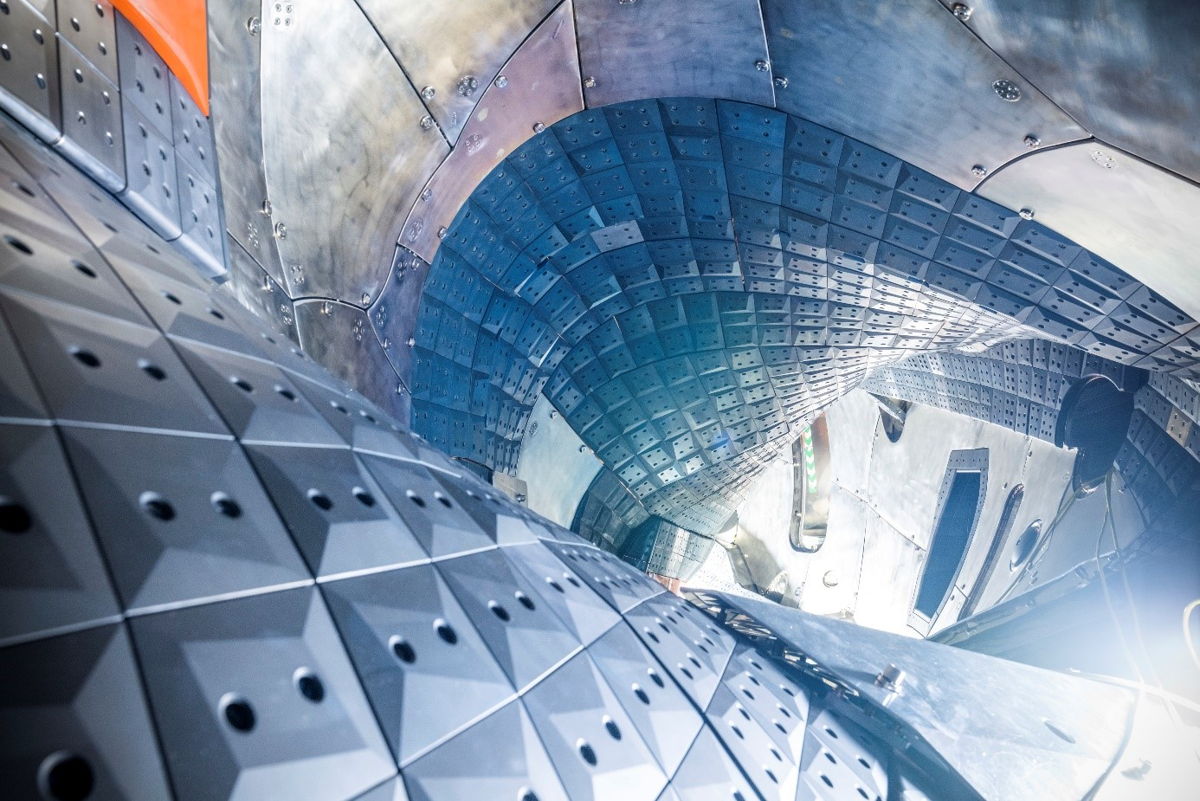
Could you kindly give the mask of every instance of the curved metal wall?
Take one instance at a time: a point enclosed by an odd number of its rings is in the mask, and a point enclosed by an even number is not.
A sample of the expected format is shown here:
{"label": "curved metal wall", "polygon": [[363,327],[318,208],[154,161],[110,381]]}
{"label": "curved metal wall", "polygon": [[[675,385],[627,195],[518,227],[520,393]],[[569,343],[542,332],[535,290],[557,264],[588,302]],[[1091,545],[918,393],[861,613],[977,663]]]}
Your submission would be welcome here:
{"label": "curved metal wall", "polygon": [[449,452],[511,472],[532,402],[542,391],[644,510],[694,532],[711,533],[728,517],[756,468],[789,443],[809,419],[876,369],[918,351],[978,348],[1007,338],[1041,336],[1115,362],[1195,375],[1195,320],[1115,266],[1041,225],[853,139],[775,110],[727,101],[679,99],[634,102],[578,113],[533,138],[486,178],[450,226],[424,286],[416,330],[412,382],[414,428]]}

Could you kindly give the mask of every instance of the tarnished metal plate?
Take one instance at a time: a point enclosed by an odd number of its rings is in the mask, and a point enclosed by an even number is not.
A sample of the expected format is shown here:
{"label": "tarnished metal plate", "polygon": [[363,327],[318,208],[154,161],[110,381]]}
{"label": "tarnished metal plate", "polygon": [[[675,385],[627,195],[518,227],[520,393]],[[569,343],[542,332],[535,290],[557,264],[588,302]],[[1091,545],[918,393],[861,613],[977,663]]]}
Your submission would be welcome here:
{"label": "tarnished metal plate", "polygon": [[[307,300],[295,303],[295,317],[300,342],[305,352],[321,365],[397,417],[407,419],[407,395],[365,311],[360,308],[330,301]],[[387,339],[388,348],[404,347],[403,343],[393,343]]]}
{"label": "tarnished metal plate", "polygon": [[251,29],[260,24],[261,0],[210,0],[208,20],[210,59],[210,88],[213,128],[225,214],[225,223],[231,235],[274,281],[285,285],[284,271],[274,237],[264,166],[260,93],[260,35],[251,33]]}
{"label": "tarnished metal plate", "polygon": [[771,65],[763,29],[763,17],[758,0],[727,0],[701,3],[679,0],[632,3],[609,0],[576,0],[580,57],[587,106],[596,107],[628,100],[670,97],[715,97],[741,100],[768,106],[775,104]]}
{"label": "tarnished metal plate", "polygon": [[[1100,139],[1200,182],[1200,139],[1195,134],[1195,125],[1200,116],[1200,47],[1200,3],[1162,1],[1113,4],[1112,0],[1046,0],[1032,8],[1019,0],[990,0],[975,4],[967,25],[996,53]],[[950,7],[953,0],[941,0]]]}
{"label": "tarnished metal plate", "polygon": [[[475,0],[455,3],[413,2],[396,3],[391,0],[359,0],[359,4],[376,28],[414,86],[421,91],[426,106],[451,144],[455,142],[484,91],[494,80],[505,60],[552,10],[558,0]],[[570,17],[571,0],[565,0],[554,15]],[[550,76],[554,67],[545,63],[544,72]]]}
{"label": "tarnished metal plate", "polygon": [[1109,146],[1093,141],[1038,153],[1006,167],[983,184],[978,192],[985,197],[1014,209],[1031,209],[1038,221],[1085,246],[1145,284],[1194,317],[1200,317],[1200,272],[1195,269],[1196,254],[1200,252],[1200,187]]}
{"label": "tarnished metal plate", "polygon": [[[57,39],[54,35],[53,24],[22,0],[9,0],[3,26],[0,30],[0,43],[4,48],[5,58],[0,58],[0,106],[45,141],[51,142],[57,138],[61,116],[57,101],[58,74]],[[53,20],[53,6],[48,9]]]}
{"label": "tarnished metal plate", "polygon": [[482,179],[501,161],[534,133],[537,122],[547,126],[583,109],[583,102],[579,82],[579,65],[571,0],[567,0],[535,30],[500,71],[504,79],[497,79],[487,88],[473,114],[463,129],[457,145],[430,180],[411,211],[401,234],[401,243],[429,262],[440,245],[439,229],[450,225],[462,205]]}
{"label": "tarnished metal plate", "polygon": [[[420,191],[421,182],[450,151],[437,131],[422,129],[425,108],[366,17],[351,0],[338,0],[323,4],[297,4],[288,26],[264,22],[262,33],[262,114],[266,172],[277,241],[293,297],[312,294],[367,305],[385,280],[399,235],[399,220]],[[296,287],[291,272],[295,264],[303,267],[304,287]]]}
{"label": "tarnished metal plate", "polygon": [[[776,76],[788,78],[789,88],[777,92],[777,107],[862,140],[919,166],[962,188],[973,188],[982,177],[971,172],[976,165],[990,171],[1026,152],[1025,136],[1036,136],[1043,146],[1085,138],[1088,133],[984,45],[951,14],[934,2],[881,4],[867,0],[853,0],[832,4],[799,4],[789,0],[764,0],[763,9]],[[1001,98],[992,84],[1001,79],[1016,84],[1022,96],[1014,103]]]}

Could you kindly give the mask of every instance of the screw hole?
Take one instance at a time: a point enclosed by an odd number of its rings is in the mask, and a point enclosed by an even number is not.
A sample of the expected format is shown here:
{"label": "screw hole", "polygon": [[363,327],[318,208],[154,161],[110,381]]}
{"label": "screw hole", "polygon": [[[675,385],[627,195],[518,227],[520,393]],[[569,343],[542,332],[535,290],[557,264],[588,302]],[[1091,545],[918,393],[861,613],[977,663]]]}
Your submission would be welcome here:
{"label": "screw hole", "polygon": [[363,505],[369,508],[375,506],[376,502],[373,496],[367,491],[360,487],[355,487],[352,491],[352,493],[357,500]]}
{"label": "screw hole", "polygon": [[4,496],[0,496],[0,531],[12,534],[20,534],[29,530],[32,526],[32,517],[24,506]]}
{"label": "screw hole", "polygon": [[610,718],[606,716],[604,719],[604,725],[605,729],[609,735],[611,737],[615,740],[620,740],[622,736],[620,729],[616,723]]}
{"label": "screw hole", "polygon": [[239,504],[232,498],[228,495],[222,492],[214,492],[210,498],[211,503],[216,511],[223,516],[233,519],[239,518],[242,514],[242,510]]}
{"label": "screw hole", "polygon": [[322,682],[319,677],[310,671],[302,669],[296,672],[295,681],[297,688],[303,697],[314,703],[319,703],[325,698],[325,689]]}
{"label": "screw hole", "polygon": [[448,644],[452,645],[456,644],[458,640],[456,632],[445,620],[437,619],[434,623],[435,630],[439,637]]}
{"label": "screw hole", "polygon": [[228,725],[237,731],[248,732],[254,728],[256,721],[256,716],[252,706],[245,699],[234,696],[227,696],[222,703],[222,712]]}
{"label": "screw hole", "polygon": [[82,801],[91,795],[95,784],[94,773],[88,761],[82,757],[68,752],[56,752],[43,760],[39,768],[38,784],[42,796],[53,801]]}
{"label": "screw hole", "polygon": [[161,381],[165,380],[167,376],[165,371],[160,367],[152,363],[145,359],[139,359],[138,366],[146,375],[157,381]]}
{"label": "screw hole", "polygon": [[489,601],[488,606],[494,615],[502,621],[507,622],[510,620],[510,615],[504,607],[494,601]]}
{"label": "screw hole", "polygon": [[230,378],[230,382],[239,389],[247,393],[253,392],[253,386],[240,377],[234,376]]}
{"label": "screw hole", "polygon": [[536,608],[534,601],[522,592],[518,591],[514,593],[514,595],[518,602],[528,610],[532,611]]}
{"label": "screw hole", "polygon": [[33,256],[33,250],[23,241],[12,236],[7,235],[3,238],[7,244],[14,249],[28,256]]}
{"label": "screw hole", "polygon": [[143,510],[152,517],[165,522],[174,519],[176,513],[173,506],[166,499],[154,492],[143,492],[139,498],[139,504]]}
{"label": "screw hole", "polygon": [[631,687],[636,698],[644,704],[648,705],[652,702],[649,696],[641,686],[634,682]]}
{"label": "screw hole", "polygon": [[578,751],[584,762],[591,766],[595,766],[598,760],[592,747],[585,741],[581,739],[577,744]]}
{"label": "screw hole", "polygon": [[402,662],[409,664],[413,663],[416,658],[415,651],[411,645],[401,637],[397,636],[392,638],[391,643],[391,648],[394,656]]}
{"label": "screw hole", "polygon": [[313,488],[308,491],[307,495],[310,501],[316,506],[324,511],[330,510],[333,506],[332,500],[318,489]]}
{"label": "screw hole", "polygon": [[424,499],[410,490],[406,494],[409,499],[417,506],[420,508],[424,508],[426,505]]}

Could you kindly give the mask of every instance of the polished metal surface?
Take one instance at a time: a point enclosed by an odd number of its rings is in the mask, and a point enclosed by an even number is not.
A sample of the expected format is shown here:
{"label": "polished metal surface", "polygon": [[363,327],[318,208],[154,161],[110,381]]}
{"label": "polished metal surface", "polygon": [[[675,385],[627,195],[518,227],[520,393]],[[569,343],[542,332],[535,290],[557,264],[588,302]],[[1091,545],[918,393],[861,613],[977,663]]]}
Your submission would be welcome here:
{"label": "polished metal surface", "polygon": [[251,34],[250,20],[258,20],[262,5],[261,0],[214,0],[209,4],[208,39],[211,57],[210,90],[215,148],[220,164],[220,184],[223,190],[225,223],[229,233],[275,282],[287,288],[292,297],[307,294],[299,281],[304,273],[285,267],[280,258],[266,183],[261,94],[261,31]]}
{"label": "polished metal surface", "polygon": [[[1045,146],[1086,138],[1089,133],[1028,81],[1034,79],[1004,62],[945,9],[931,1],[884,5],[867,0],[854,0],[833,4],[764,0],[763,11],[775,74],[789,77],[789,87],[777,93],[777,107],[859,139],[925,169],[963,189],[975,187],[983,176],[1026,152],[1025,136],[1033,135]],[[996,80],[1009,80],[1022,89],[1019,102],[1005,102],[991,87]]]}
{"label": "polished metal surface", "polygon": [[[506,60],[558,5],[557,14],[570,16],[571,0],[476,0],[464,3],[392,2],[385,0],[357,0],[414,87],[421,91],[423,103],[437,123],[439,131],[454,145],[464,135],[463,130],[484,93],[500,73]],[[551,79],[557,69],[553,61],[541,64],[541,72]]]}
{"label": "polished metal surface", "polygon": [[[416,198],[423,180],[450,151],[437,131],[421,129],[420,120],[427,112],[372,25],[351,0],[337,0],[320,6],[298,3],[288,25],[264,23],[262,31],[261,72],[262,137],[272,145],[264,150],[265,172],[277,245],[293,297],[320,296],[366,305],[378,294],[400,233],[400,218]],[[296,286],[296,272],[304,274],[303,287]]]}
{"label": "polished metal surface", "polygon": [[1037,153],[1013,163],[991,177],[980,188],[980,195],[1014,209],[1033,209],[1037,219],[1117,265],[1191,315],[1200,314],[1200,273],[1190,268],[1200,250],[1200,229],[1195,222],[1200,214],[1200,186],[1101,142],[1087,142]]}
{"label": "polished metal surface", "polygon": [[1052,0],[1032,8],[1018,0],[988,0],[975,6],[966,26],[1003,59],[1100,140],[1200,182],[1200,144],[1192,132],[1200,114],[1200,94],[1195,76],[1200,75],[1200,4],[1150,0],[1129,3],[1110,0]]}
{"label": "polished metal surface", "polygon": [[547,126],[583,109],[572,0],[565,0],[527,39],[500,70],[503,80],[498,78],[480,90],[482,96],[463,128],[458,143],[426,184],[403,226],[401,244],[430,262],[441,243],[442,236],[476,186],[500,162],[533,135],[536,123]]}
{"label": "polished metal surface", "polygon": [[630,100],[692,96],[731,99],[771,106],[775,104],[775,89],[758,0],[729,0],[717,3],[697,3],[680,0],[626,3],[613,0],[575,0],[581,64],[587,105],[594,108]]}

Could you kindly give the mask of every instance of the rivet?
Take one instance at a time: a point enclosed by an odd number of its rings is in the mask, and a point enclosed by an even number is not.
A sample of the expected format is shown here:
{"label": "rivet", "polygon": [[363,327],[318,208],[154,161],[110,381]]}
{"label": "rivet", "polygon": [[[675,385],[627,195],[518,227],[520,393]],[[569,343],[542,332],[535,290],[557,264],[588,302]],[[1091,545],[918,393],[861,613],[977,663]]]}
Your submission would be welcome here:
{"label": "rivet", "polygon": [[275,223],[273,234],[276,238],[282,240],[286,238],[287,234],[287,230],[286,225],[282,222]]}
{"label": "rivet", "polygon": [[466,98],[472,97],[478,87],[478,79],[472,75],[466,75],[459,79],[457,86],[457,90],[460,95]]}
{"label": "rivet", "polygon": [[754,62],[754,65],[757,71],[764,72],[768,71],[770,68],[770,62],[764,59],[759,59]]}
{"label": "rivet", "polygon": [[596,79],[592,76],[588,76],[583,82],[583,86],[586,88],[594,88],[596,85]]}
{"label": "rivet", "polygon": [[774,84],[776,88],[781,89],[787,89],[789,85],[789,79],[785,76],[774,76]]}
{"label": "rivet", "polygon": [[955,17],[961,21],[964,22],[968,21],[972,15],[973,9],[969,6],[963,3],[956,3],[952,6],[951,10]]}
{"label": "rivet", "polygon": [[1025,136],[1023,141],[1026,147],[1031,149],[1039,147],[1041,144],[1040,138],[1032,134],[1030,134]]}
{"label": "rivet", "polygon": [[261,30],[261,20],[256,16],[251,16],[246,23],[246,28],[251,36],[257,36]]}
{"label": "rivet", "polygon": [[542,121],[537,121],[533,126],[533,131],[536,133],[542,133],[545,129],[545,125]]}
{"label": "rivet", "polygon": [[982,165],[977,164],[971,167],[972,174],[977,177],[985,177],[988,173],[987,168]]}
{"label": "rivet", "polygon": [[1007,102],[1016,102],[1020,100],[1021,96],[1021,89],[1015,82],[1005,79],[999,79],[993,82],[992,87],[996,94]]}
{"label": "rivet", "polygon": [[434,127],[434,120],[431,115],[426,115],[421,118],[420,122],[420,126],[422,130],[429,130]]}
{"label": "rivet", "polygon": [[494,82],[495,87],[503,89],[508,85],[508,80],[506,76],[502,74],[497,76]]}
{"label": "rivet", "polygon": [[1018,213],[1021,218],[1027,220],[1031,220],[1034,218],[1035,214],[1034,210],[1027,208],[1021,208]]}
{"label": "rivet", "polygon": [[422,88],[420,93],[423,100],[428,101],[432,100],[436,94],[436,89],[431,86],[426,86]]}

